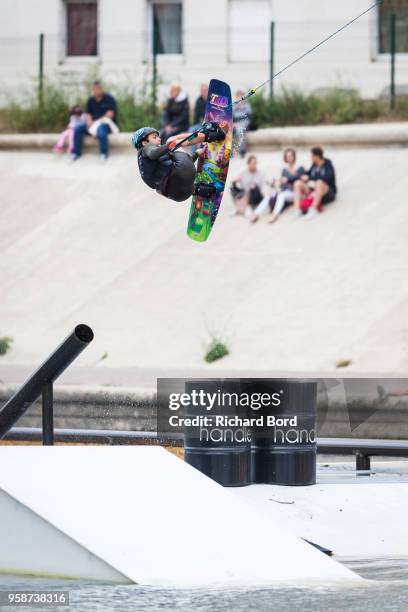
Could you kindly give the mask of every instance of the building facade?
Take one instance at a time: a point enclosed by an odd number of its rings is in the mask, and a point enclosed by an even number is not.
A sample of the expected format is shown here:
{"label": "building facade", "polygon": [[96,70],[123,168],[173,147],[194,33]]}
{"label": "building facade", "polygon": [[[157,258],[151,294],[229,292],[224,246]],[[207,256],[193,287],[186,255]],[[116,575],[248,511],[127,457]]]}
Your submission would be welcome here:
{"label": "building facade", "polygon": [[[177,80],[194,96],[200,83],[214,77],[229,81],[234,89],[247,89],[268,79],[272,68],[275,72],[370,6],[374,0],[214,0],[113,0],[2,0],[0,27],[0,81],[3,97],[25,91],[39,71],[39,34],[44,33],[44,71],[48,77],[68,84],[79,82],[88,76],[98,74],[109,81],[120,81],[139,91],[151,82],[153,66],[153,49],[156,53],[160,95],[164,96],[170,82]],[[390,83],[390,47],[389,24],[391,12],[396,13],[396,82],[401,91],[408,85],[408,0],[384,0],[383,5],[376,7],[276,80],[274,86],[276,93],[283,87],[294,87],[306,91],[336,86],[357,88],[364,97],[375,97],[386,91]],[[271,22],[275,27],[271,46]]]}

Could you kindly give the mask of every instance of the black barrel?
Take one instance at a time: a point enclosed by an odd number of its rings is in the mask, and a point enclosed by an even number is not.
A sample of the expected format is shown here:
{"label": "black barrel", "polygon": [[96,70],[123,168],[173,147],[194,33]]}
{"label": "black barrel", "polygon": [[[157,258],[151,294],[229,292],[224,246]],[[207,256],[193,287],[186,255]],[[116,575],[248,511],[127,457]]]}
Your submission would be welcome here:
{"label": "black barrel", "polygon": [[[245,486],[251,484],[251,429],[241,425],[240,419],[246,419],[248,412],[247,406],[243,407],[239,404],[240,383],[239,379],[209,379],[207,380],[190,380],[185,383],[185,392],[191,396],[192,392],[201,392],[210,394],[215,400],[214,405],[211,410],[207,410],[202,405],[185,407],[184,414],[185,418],[207,417],[207,423],[184,427],[185,455],[185,461],[211,478],[224,486]],[[216,423],[216,417],[224,419],[223,423]]]}
{"label": "black barrel", "polygon": [[289,379],[267,379],[247,380],[242,379],[242,390],[253,393],[263,393],[267,396],[273,397],[273,405],[263,406],[258,410],[259,416],[263,416],[263,427],[254,429],[251,448],[252,468],[252,478],[254,483],[261,483],[285,485],[311,485],[316,483],[316,407],[317,383],[311,380]]}

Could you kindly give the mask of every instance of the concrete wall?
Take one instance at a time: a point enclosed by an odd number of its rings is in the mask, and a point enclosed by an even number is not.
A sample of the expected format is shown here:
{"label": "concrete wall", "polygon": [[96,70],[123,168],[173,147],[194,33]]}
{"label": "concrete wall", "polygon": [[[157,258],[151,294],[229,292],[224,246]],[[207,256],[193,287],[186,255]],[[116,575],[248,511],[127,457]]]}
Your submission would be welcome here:
{"label": "concrete wall", "polygon": [[[55,387],[55,410],[54,419],[56,428],[121,430],[128,431],[157,431],[157,401],[155,393],[134,389],[85,388]],[[368,392],[363,380],[355,381],[355,389],[348,398],[349,413],[343,399],[335,394],[329,400],[323,391],[319,396],[318,407],[317,434],[321,437],[365,438],[376,439],[408,439],[408,404],[407,397],[390,398],[383,402]],[[18,422],[17,427],[41,427],[41,402],[37,401]],[[14,391],[14,387],[0,385],[0,405],[6,402]]]}
{"label": "concrete wall", "polygon": [[[195,0],[183,0],[183,56],[159,56],[158,67],[162,81],[161,96],[165,94],[171,81],[180,78],[191,95],[195,95],[200,82],[215,76],[229,80],[234,90],[239,86],[248,88],[265,80],[269,75],[269,24],[272,19],[276,23],[275,69],[276,71],[371,5],[371,0],[345,0],[341,3],[316,0],[207,0],[205,8]],[[58,77],[68,83],[82,80],[84,76],[97,69],[108,79],[124,81],[138,88],[150,80],[151,72],[149,34],[150,23],[149,0],[99,0],[98,29],[99,58],[82,59],[65,57],[65,0],[3,0],[0,27],[0,85],[7,92],[21,91],[38,72],[38,34],[45,33],[45,69],[49,76]],[[364,96],[377,96],[389,83],[389,58],[377,55],[377,11],[373,10],[277,80],[275,87],[296,86],[306,90],[339,85],[357,87]],[[408,83],[408,56],[400,55],[397,64],[397,83],[401,86]]]}

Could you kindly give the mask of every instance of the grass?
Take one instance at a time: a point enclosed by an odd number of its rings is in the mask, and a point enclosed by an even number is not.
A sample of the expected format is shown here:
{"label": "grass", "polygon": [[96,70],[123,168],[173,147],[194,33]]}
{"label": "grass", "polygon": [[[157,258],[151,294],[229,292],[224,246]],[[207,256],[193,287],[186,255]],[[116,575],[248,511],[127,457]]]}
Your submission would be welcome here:
{"label": "grass", "polygon": [[[381,121],[408,120],[408,97],[397,97],[395,111],[390,111],[388,99],[363,100],[354,89],[334,88],[311,94],[307,94],[295,89],[286,90],[272,98],[260,93],[250,98],[252,113],[252,123],[257,127],[300,125],[335,124]],[[91,82],[98,75],[93,75],[76,87],[67,87],[55,81],[47,80],[44,85],[42,106],[39,105],[36,82],[18,99],[10,99],[7,105],[0,109],[0,132],[30,133],[43,132],[59,132],[67,125],[69,108],[74,104],[79,104],[84,108],[89,94]],[[106,83],[104,87],[116,97],[118,105],[118,121],[121,131],[132,131],[141,125],[158,125],[161,113],[161,106],[153,106],[149,85],[135,95],[133,87]]]}
{"label": "grass", "polygon": [[347,367],[352,364],[352,360],[350,359],[341,359],[336,362],[336,368],[343,368]]}
{"label": "grass", "polygon": [[0,337],[0,355],[4,355],[10,350],[12,342],[13,342],[13,338],[6,336],[2,337]]}
{"label": "grass", "polygon": [[229,354],[229,350],[225,343],[218,338],[217,337],[213,337],[207,349],[205,354],[204,359],[207,363],[211,363],[215,361],[220,359]]}

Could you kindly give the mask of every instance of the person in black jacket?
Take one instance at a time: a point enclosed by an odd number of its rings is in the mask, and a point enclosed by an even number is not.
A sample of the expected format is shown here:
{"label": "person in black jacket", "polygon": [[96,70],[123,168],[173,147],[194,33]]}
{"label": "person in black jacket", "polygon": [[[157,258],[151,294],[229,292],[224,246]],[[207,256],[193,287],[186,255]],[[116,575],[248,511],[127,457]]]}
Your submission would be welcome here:
{"label": "person in black jacket", "polygon": [[158,131],[153,127],[146,126],[139,129],[132,135],[132,143],[138,152],[138,165],[142,180],[151,188],[161,195],[178,202],[183,201],[195,194],[206,198],[212,198],[216,193],[216,188],[214,184],[196,182],[197,172],[195,164],[199,156],[204,154],[204,148],[192,155],[185,151],[176,149],[178,144],[186,148],[191,144],[220,141],[224,140],[228,129],[228,123],[225,122],[219,125],[214,122],[207,122],[191,141],[182,142],[189,134],[184,133],[170,137],[164,145]]}
{"label": "person in black jacket", "polygon": [[187,131],[189,126],[189,101],[186,93],[182,91],[181,86],[175,82],[170,89],[170,95],[165,106],[162,121],[162,129],[160,135],[163,140],[167,140],[171,136]]}
{"label": "person in black jacket", "polygon": [[[202,83],[200,87],[200,94],[196,100],[194,108],[193,123],[190,127],[189,131],[193,132],[197,131],[204,122],[206,105],[208,94],[208,84]],[[196,145],[193,145],[191,150],[193,154],[196,150]]]}
{"label": "person in black jacket", "polygon": [[208,94],[208,83],[202,83],[200,87],[200,94],[195,103],[194,110],[194,125],[198,127],[200,125],[204,122],[205,110]]}
{"label": "person in black jacket", "polygon": [[294,204],[296,211],[296,216],[302,215],[301,205],[301,201],[309,196],[313,197],[312,203],[305,216],[306,219],[311,219],[316,215],[322,205],[329,204],[335,200],[337,192],[336,179],[334,167],[330,159],[325,158],[321,147],[312,147],[311,154],[312,164],[308,172],[301,176],[294,184]]}

